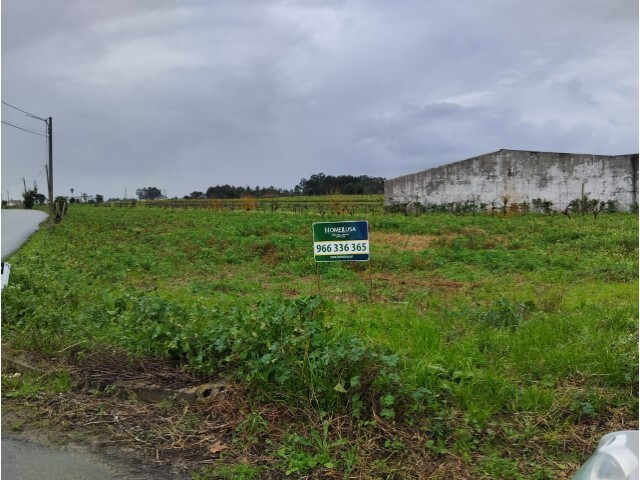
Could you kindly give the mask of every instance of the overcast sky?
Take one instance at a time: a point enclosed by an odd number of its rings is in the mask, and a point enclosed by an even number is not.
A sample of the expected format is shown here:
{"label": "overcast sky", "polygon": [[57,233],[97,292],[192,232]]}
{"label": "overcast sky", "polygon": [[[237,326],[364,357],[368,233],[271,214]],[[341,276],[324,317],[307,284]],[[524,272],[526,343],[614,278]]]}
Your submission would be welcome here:
{"label": "overcast sky", "polygon": [[[2,101],[40,117],[53,117],[54,175],[55,195],[101,194],[108,197],[134,196],[137,188],[155,186],[178,198],[217,184],[273,186],[290,189],[314,173],[380,176],[391,178],[504,148],[600,154],[638,153],[638,0],[305,0],[297,1],[131,0],[1,0]],[[20,198],[23,176],[30,187],[36,179],[40,191],[45,193],[46,138],[2,124],[2,197]],[[2,120],[44,134],[45,123],[2,104]]]}

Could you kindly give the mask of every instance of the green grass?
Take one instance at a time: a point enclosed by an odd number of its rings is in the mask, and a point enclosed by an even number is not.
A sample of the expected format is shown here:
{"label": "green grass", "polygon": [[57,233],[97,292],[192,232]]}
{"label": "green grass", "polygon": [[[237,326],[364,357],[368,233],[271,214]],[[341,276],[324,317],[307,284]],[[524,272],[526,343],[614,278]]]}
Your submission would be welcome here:
{"label": "green grass", "polygon": [[233,465],[221,464],[214,467],[204,467],[192,475],[192,480],[252,480],[260,478],[260,468],[253,466],[244,464]]}
{"label": "green grass", "polygon": [[[445,463],[453,458],[469,472],[484,478],[555,478],[567,473],[557,465],[573,465],[583,460],[584,448],[622,420],[626,428],[637,424],[638,392],[638,218],[628,213],[593,216],[461,216],[430,214],[417,217],[377,214],[368,217],[371,234],[371,263],[319,264],[317,277],[312,251],[311,224],[316,221],[340,221],[351,217],[311,214],[144,209],[93,208],[74,205],[53,232],[41,231],[8,260],[13,266],[10,284],[2,292],[3,341],[12,347],[54,354],[71,345],[115,344],[137,354],[174,358],[205,375],[228,374],[251,387],[256,402],[283,404],[324,415],[346,415],[363,424],[378,418],[402,428],[419,428],[427,438],[426,454]],[[345,474],[366,464],[366,451],[351,439],[341,442],[329,431],[302,425],[273,446],[272,454],[284,472],[339,469]],[[397,459],[409,458],[419,447],[407,439],[386,439],[379,445],[391,458],[370,467],[383,477]],[[240,464],[225,474],[222,467],[210,478],[258,474]]]}
{"label": "green grass", "polygon": [[25,374],[17,374],[15,373],[2,375],[2,383],[3,397],[8,398],[26,400],[36,398],[43,398],[60,393],[68,392],[71,388],[70,380],[67,372],[63,370],[58,370],[45,375]]}

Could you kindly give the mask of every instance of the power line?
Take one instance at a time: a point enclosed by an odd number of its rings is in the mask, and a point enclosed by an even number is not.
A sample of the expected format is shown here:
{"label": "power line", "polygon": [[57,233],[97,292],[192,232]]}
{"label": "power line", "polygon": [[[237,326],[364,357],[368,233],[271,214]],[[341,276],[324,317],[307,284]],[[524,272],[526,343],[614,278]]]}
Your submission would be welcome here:
{"label": "power line", "polygon": [[[18,128],[22,128],[30,131],[34,131],[34,128],[30,126],[21,125],[15,124],[10,124]],[[46,134],[46,128],[45,130],[45,136]],[[37,131],[34,132],[38,133]]]}
{"label": "power line", "polygon": [[[13,179],[15,180],[7,184],[2,184],[2,189],[5,189],[11,187],[20,183],[23,183],[25,177],[20,177]],[[46,165],[41,165],[35,164],[31,166],[38,167],[42,167],[38,174],[34,177],[34,181],[40,179],[45,172],[47,167]]]}
{"label": "power line", "polygon": [[42,136],[47,137],[48,135],[40,133],[21,127],[15,125],[10,123],[3,120],[0,123],[8,125],[21,130],[34,134]]}
{"label": "power line", "polygon": [[46,170],[47,168],[47,166],[45,165],[40,172],[36,177],[35,180],[38,180]]}
{"label": "power line", "polygon": [[16,185],[20,183],[22,183],[22,177],[19,178],[15,181],[11,183],[6,185],[2,185],[3,190],[4,189],[15,186]]}
{"label": "power line", "polygon": [[28,116],[44,121],[46,121],[46,119],[37,116],[11,105],[4,101],[1,101],[1,103],[10,107],[27,115]]}
{"label": "power line", "polygon": [[52,159],[53,155],[52,142],[52,138],[53,134],[52,129],[52,118],[51,116],[46,119],[32,114],[12,105],[0,100],[2,104],[21,112],[28,116],[45,122],[47,129],[47,134],[45,135],[26,129],[17,126],[3,121],[1,122],[18,129],[26,131],[30,133],[46,137],[48,140],[48,158],[47,179],[49,199],[49,225],[50,229],[53,228],[54,213],[53,196],[53,164]]}

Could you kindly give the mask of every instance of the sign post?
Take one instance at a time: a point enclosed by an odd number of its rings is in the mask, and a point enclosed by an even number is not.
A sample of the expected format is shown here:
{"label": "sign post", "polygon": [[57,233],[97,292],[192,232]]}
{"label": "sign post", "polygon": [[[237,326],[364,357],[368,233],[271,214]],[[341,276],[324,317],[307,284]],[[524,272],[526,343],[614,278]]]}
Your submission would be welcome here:
{"label": "sign post", "polygon": [[369,261],[369,246],[368,221],[347,221],[345,222],[317,222],[313,224],[314,257],[316,262],[351,261]]}
{"label": "sign post", "polygon": [[[363,261],[370,261],[369,238],[368,221],[345,221],[343,222],[319,222],[313,223],[313,241],[314,257],[316,264],[316,273],[318,276],[318,290],[320,290],[320,282],[318,268],[318,262]],[[371,277],[370,287],[372,290],[372,279]],[[371,276],[370,263],[369,270]]]}

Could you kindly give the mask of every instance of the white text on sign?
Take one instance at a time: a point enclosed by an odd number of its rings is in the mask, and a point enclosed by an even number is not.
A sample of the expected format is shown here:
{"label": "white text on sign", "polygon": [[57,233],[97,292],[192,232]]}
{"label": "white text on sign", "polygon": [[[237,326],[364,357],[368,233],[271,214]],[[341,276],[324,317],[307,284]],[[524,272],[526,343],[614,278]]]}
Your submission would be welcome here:
{"label": "white text on sign", "polygon": [[369,241],[324,241],[322,242],[314,242],[314,249],[315,255],[327,255],[345,253],[350,253],[369,254]]}

